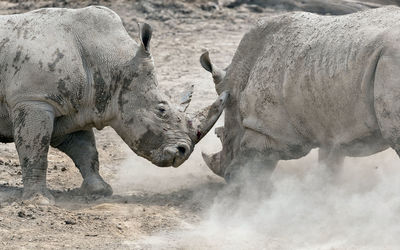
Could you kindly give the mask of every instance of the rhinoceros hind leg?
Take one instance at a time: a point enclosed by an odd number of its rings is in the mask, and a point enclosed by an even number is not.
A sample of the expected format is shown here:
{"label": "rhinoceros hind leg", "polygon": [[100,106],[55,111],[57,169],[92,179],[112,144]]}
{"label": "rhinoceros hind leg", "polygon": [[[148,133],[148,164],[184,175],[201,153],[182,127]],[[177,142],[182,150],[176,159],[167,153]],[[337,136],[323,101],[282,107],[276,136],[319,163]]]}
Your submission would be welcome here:
{"label": "rhinoceros hind leg", "polygon": [[38,203],[54,203],[54,198],[48,190],[46,185],[47,163],[47,156],[53,128],[54,116],[54,111],[52,107],[45,103],[34,101],[29,102],[19,103],[12,109],[11,115],[12,115],[14,138],[22,170],[22,176],[24,188],[22,198],[26,200],[38,200]]}
{"label": "rhinoceros hind leg", "polygon": [[86,195],[93,195],[110,196],[113,192],[111,186],[105,182],[99,173],[99,168],[98,153],[96,148],[94,134],[92,130],[84,130],[75,132],[64,137],[61,143],[56,143],[59,140],[55,140],[56,145],[52,145],[68,155],[72,159],[76,166],[80,171],[84,180],[81,186],[82,193]]}
{"label": "rhinoceros hind leg", "polygon": [[104,181],[100,175],[92,175],[92,176],[85,178],[81,186],[81,190],[84,194],[88,195],[103,196],[111,196],[113,192],[113,191],[110,185]]}

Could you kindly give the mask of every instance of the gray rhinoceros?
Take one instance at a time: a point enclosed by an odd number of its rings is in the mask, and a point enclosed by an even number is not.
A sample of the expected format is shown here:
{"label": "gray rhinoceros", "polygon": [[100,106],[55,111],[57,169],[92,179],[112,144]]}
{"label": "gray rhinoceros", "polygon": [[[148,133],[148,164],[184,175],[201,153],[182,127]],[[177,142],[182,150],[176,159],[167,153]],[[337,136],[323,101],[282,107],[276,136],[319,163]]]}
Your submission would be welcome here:
{"label": "gray rhinoceros", "polygon": [[95,6],[79,9],[41,9],[23,14],[0,16],[0,115],[0,142],[15,142],[22,168],[24,189],[22,198],[30,198],[36,196],[53,199],[46,187],[47,154],[50,145],[59,149],[72,159],[84,178],[82,188],[86,193],[110,195],[112,190],[99,174],[98,155],[92,128],[101,129],[106,126],[111,126],[134,152],[161,167],[180,165],[188,158],[197,142],[208,132],[223,110],[227,94],[223,93],[213,105],[203,110],[191,119],[173,107],[158,91],[153,60],[149,50],[152,31],[148,24],[139,24],[140,46],[127,33],[118,15],[108,8]]}
{"label": "gray rhinoceros", "polygon": [[204,68],[212,73],[218,94],[226,90],[231,91],[225,112],[225,128],[218,128],[216,132],[222,140],[223,147],[222,151],[213,155],[202,154],[204,159],[211,170],[227,179],[232,178],[243,165],[254,170],[262,169],[272,171],[279,160],[297,159],[306,155],[314,148],[319,148],[319,160],[335,171],[340,168],[345,156],[357,157],[370,155],[391,147],[400,155],[400,8],[390,6],[342,16],[321,16],[309,13],[297,12],[261,19],[256,26],[243,37],[231,63],[226,70],[219,69],[211,63],[207,53],[203,54],[200,60]]}

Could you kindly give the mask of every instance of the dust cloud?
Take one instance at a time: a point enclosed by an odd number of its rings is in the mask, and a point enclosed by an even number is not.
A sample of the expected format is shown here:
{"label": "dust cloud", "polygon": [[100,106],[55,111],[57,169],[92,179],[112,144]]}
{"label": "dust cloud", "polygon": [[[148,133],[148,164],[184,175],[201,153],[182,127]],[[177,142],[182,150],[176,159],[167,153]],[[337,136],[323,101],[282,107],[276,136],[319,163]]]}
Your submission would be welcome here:
{"label": "dust cloud", "polygon": [[129,245],[147,249],[398,249],[400,243],[400,161],[394,151],[390,150],[365,158],[346,158],[343,170],[338,178],[332,179],[327,169],[317,163],[317,150],[312,151],[308,156],[298,160],[280,162],[270,181],[270,186],[267,180],[264,186],[254,186],[252,180],[246,180],[241,192],[222,184],[220,189],[211,191],[207,183],[222,181],[210,172],[201,160],[200,151],[216,152],[220,144],[215,136],[210,133],[186,163],[180,169],[160,169],[137,157],[128,160],[121,167],[121,172],[113,185],[118,193],[125,193],[131,190],[141,190],[151,192],[171,192],[181,189],[192,189],[194,193],[192,198],[207,205],[200,213],[201,222],[195,223],[182,220],[180,228],[171,232],[161,232],[135,242]]}
{"label": "dust cloud", "polygon": [[[131,150],[125,145],[125,150],[130,157],[121,164],[112,184],[115,193],[122,194],[126,194],[132,191],[141,191],[157,193],[165,193],[177,191],[183,188],[193,188],[199,185],[204,184],[210,181],[223,183],[221,178],[215,176],[206,166],[201,156],[201,152],[207,150],[213,152],[221,149],[221,144],[213,133],[214,127],[196,147],[194,151],[188,160],[178,168],[160,168],[145,159],[133,154]],[[222,126],[222,122],[218,120],[215,127]]]}

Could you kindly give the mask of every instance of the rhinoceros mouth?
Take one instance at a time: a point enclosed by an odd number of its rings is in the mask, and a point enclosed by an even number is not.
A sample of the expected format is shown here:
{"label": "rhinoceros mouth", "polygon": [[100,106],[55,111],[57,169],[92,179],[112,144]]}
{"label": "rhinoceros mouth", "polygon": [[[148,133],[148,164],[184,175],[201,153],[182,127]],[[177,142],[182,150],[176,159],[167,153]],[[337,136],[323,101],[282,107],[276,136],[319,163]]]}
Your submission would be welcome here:
{"label": "rhinoceros mouth", "polygon": [[177,168],[182,164],[178,164],[176,157],[173,159],[171,166],[172,164],[172,167]]}
{"label": "rhinoceros mouth", "polygon": [[175,168],[177,168],[181,165],[187,160],[188,156],[185,155],[184,157],[178,157],[178,156],[173,158],[171,166]]}
{"label": "rhinoceros mouth", "polygon": [[159,167],[172,167],[177,168],[181,165],[182,165],[186,159],[187,158],[183,159],[179,157],[174,157],[171,159],[167,159],[160,162],[152,162]]}

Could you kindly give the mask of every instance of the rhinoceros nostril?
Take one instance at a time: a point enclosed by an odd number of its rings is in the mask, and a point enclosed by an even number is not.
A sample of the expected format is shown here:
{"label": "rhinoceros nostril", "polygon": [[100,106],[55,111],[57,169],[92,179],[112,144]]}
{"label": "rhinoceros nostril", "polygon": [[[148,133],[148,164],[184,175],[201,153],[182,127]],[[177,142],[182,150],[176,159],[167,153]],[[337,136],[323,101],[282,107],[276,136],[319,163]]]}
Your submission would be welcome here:
{"label": "rhinoceros nostril", "polygon": [[179,153],[181,156],[185,156],[186,152],[186,148],[182,146],[178,146],[177,148],[179,152]]}

